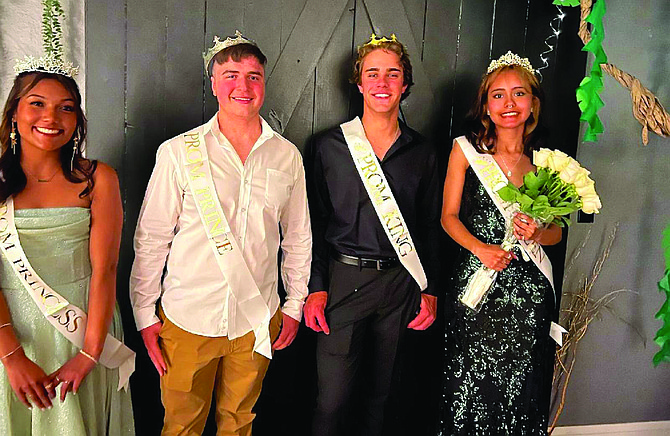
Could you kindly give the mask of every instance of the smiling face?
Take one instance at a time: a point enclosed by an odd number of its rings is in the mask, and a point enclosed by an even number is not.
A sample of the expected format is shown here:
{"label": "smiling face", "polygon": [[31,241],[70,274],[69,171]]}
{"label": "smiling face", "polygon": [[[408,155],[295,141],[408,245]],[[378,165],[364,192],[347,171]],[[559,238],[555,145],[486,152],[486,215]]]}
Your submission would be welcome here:
{"label": "smiling face", "polygon": [[403,70],[399,56],[395,53],[381,49],[377,49],[366,55],[362,62],[360,82],[358,85],[359,90],[363,96],[364,104],[364,111],[370,111],[380,113],[389,113],[398,110],[401,98],[403,93],[408,86],[404,84]]}
{"label": "smiling face", "polygon": [[492,121],[495,125],[497,129],[524,129],[526,121],[530,117],[535,98],[532,93],[530,86],[515,70],[507,70],[501,72],[490,85],[487,95],[486,108]]}
{"label": "smiling face", "polygon": [[57,79],[42,79],[19,100],[14,117],[21,140],[21,149],[27,152],[31,147],[46,151],[57,151],[71,139],[77,125],[76,101],[68,91]]}
{"label": "smiling face", "polygon": [[255,56],[247,56],[236,62],[230,58],[222,64],[214,63],[211,80],[212,84],[212,90],[218,101],[221,115],[236,118],[250,119],[258,116],[264,100],[265,89],[264,68]]}

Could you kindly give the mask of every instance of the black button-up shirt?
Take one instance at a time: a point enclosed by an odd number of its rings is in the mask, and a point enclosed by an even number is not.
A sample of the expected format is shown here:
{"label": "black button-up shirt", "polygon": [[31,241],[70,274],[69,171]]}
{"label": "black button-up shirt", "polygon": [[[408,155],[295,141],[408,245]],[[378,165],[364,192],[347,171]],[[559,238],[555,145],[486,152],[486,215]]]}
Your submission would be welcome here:
{"label": "black button-up shirt", "polygon": [[[307,151],[305,159],[313,238],[313,254],[309,292],[329,291],[329,258],[333,251],[349,255],[376,259],[397,256],[381,224],[358,173],[339,125],[315,137]],[[400,122],[401,134],[388,151],[381,162],[381,166],[407,225],[428,280],[427,294],[437,295],[436,280],[439,274],[439,252],[441,200],[441,190],[435,150],[420,134]]]}

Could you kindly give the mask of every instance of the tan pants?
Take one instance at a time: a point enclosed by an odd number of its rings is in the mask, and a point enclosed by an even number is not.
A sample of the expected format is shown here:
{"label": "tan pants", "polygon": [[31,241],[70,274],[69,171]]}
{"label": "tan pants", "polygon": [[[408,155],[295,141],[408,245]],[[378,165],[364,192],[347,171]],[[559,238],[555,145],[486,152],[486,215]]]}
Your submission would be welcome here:
{"label": "tan pants", "polygon": [[[160,310],[159,314],[163,324],[160,334],[160,343],[167,367],[167,371],[160,381],[162,402],[165,409],[163,436],[172,436],[201,435],[205,426],[213,394],[216,402],[217,436],[250,436],[254,414],[252,408],[260,395],[263,379],[269,365],[270,360],[252,350],[255,339],[253,331],[237,339],[230,340],[226,337],[206,337],[186,332],[168,320]],[[273,341],[277,338],[281,326],[282,316],[281,310],[277,310],[270,323],[270,336]]]}

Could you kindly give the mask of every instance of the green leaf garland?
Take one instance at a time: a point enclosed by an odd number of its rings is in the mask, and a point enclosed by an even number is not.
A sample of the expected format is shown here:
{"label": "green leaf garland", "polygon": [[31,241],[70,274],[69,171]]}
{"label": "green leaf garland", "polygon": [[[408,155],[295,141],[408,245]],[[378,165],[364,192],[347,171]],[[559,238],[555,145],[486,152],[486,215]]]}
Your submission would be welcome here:
{"label": "green leaf garland", "polygon": [[64,17],[64,11],[61,6],[59,0],[43,0],[42,33],[44,50],[46,55],[52,55],[55,60],[62,60],[63,49],[61,40],[62,30],[59,18]]}
{"label": "green leaf garland", "polygon": [[584,78],[577,89],[576,94],[580,109],[582,113],[580,120],[589,123],[584,136],[585,141],[595,142],[597,139],[597,135],[604,132],[604,127],[596,112],[605,105],[599,95],[604,86],[603,81],[603,73],[601,65],[608,62],[607,57],[602,46],[604,35],[603,18],[606,11],[605,0],[597,0],[585,21],[592,25],[591,36],[591,40],[583,47],[583,51],[591,52],[595,57],[589,76]]}
{"label": "green leaf garland", "polygon": [[[602,45],[604,38],[604,31],[603,20],[606,10],[605,0],[597,0],[592,6],[591,10],[585,21],[591,25],[591,39],[581,50],[593,53],[594,59],[590,73],[582,81],[576,91],[576,96],[581,113],[580,121],[589,123],[583,139],[588,142],[596,142],[598,135],[604,133],[604,127],[596,112],[605,105],[599,95],[604,86],[601,64],[606,64],[608,60]],[[580,6],[580,0],[554,0],[552,4],[560,6]]]}
{"label": "green leaf garland", "polygon": [[562,6],[579,6],[580,4],[580,0],[554,0],[553,4],[555,5]]}
{"label": "green leaf garland", "polygon": [[666,300],[659,311],[656,313],[655,318],[662,320],[664,324],[658,331],[653,341],[661,348],[653,357],[653,364],[656,366],[663,361],[670,362],[670,224],[663,232],[662,246],[664,251],[666,269],[663,277],[658,284],[659,291],[665,294]]}

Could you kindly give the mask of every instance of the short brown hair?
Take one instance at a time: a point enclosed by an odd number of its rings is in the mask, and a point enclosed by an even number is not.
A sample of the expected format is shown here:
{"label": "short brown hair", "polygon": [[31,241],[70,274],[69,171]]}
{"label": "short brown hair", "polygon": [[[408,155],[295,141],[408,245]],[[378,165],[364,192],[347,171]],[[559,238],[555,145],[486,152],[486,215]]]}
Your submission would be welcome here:
{"label": "short brown hair", "polygon": [[403,44],[395,40],[391,40],[372,44],[366,44],[358,47],[357,54],[357,58],[354,64],[351,80],[351,83],[357,84],[361,84],[362,67],[364,59],[368,54],[375,50],[380,49],[397,54],[403,69],[403,84],[406,88],[401,97],[401,101],[405,99],[410,93],[410,89],[413,84],[412,66],[407,52]]}
{"label": "short brown hair", "polygon": [[255,57],[264,68],[268,60],[267,59],[258,46],[248,43],[243,43],[228,47],[218,52],[213,58],[213,62],[210,62],[208,69],[209,76],[211,77],[214,63],[221,64],[226,62],[230,59],[235,62],[239,62],[243,59],[249,57]]}

